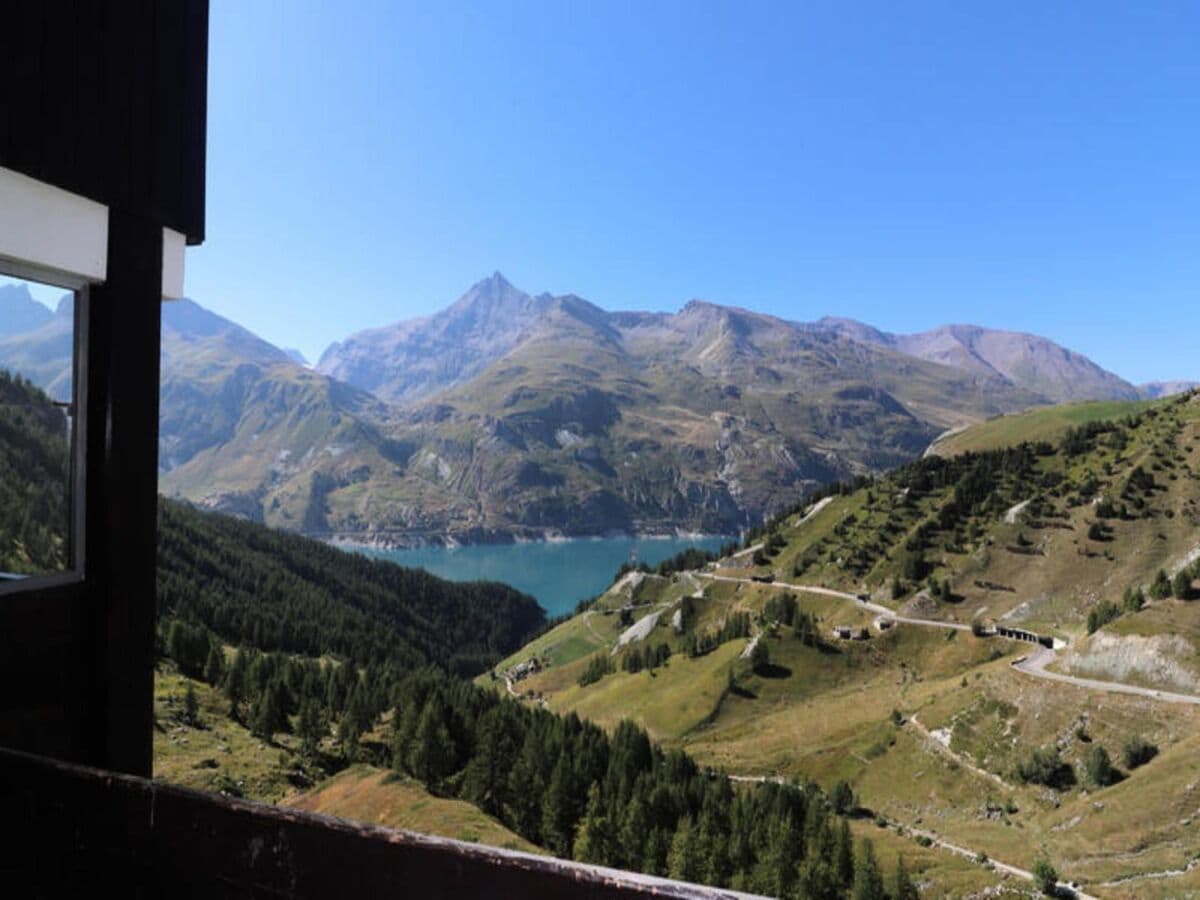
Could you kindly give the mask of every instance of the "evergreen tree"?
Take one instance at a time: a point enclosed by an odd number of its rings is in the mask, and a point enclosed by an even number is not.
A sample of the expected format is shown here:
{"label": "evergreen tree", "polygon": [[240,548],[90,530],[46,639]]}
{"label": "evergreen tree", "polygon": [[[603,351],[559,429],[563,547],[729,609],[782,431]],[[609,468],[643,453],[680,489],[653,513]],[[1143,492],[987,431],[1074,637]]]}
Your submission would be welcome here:
{"label": "evergreen tree", "polygon": [[1155,577],[1148,592],[1153,599],[1160,600],[1165,599],[1171,595],[1172,589],[1171,581],[1165,570],[1159,569]]}
{"label": "evergreen tree", "polygon": [[239,705],[246,698],[249,663],[248,654],[244,648],[239,647],[236,653],[232,664],[226,675],[225,684],[225,692],[230,701],[231,706],[230,715],[237,721]]}
{"label": "evergreen tree", "polygon": [[1185,568],[1176,574],[1172,584],[1172,592],[1175,597],[1181,600],[1187,600],[1191,598],[1191,592],[1192,574],[1189,568]]}
{"label": "evergreen tree", "polygon": [[573,810],[573,798],[575,791],[570,765],[565,754],[559,756],[554,768],[544,796],[542,815],[542,834],[545,845],[557,855],[569,858],[571,854],[576,820]]}
{"label": "evergreen tree", "polygon": [[199,705],[194,686],[189,680],[184,699],[183,710],[183,721],[189,725],[195,727],[200,726]]}
{"label": "evergreen tree", "polygon": [[301,703],[298,727],[298,732],[301,739],[302,754],[310,760],[314,760],[318,757],[320,741],[328,731],[327,723],[322,709],[315,700],[307,698]]}
{"label": "evergreen tree", "polygon": [[828,860],[818,856],[806,858],[798,873],[797,897],[803,900],[841,900],[846,895]]}
{"label": "evergreen tree", "polygon": [[579,823],[575,839],[574,858],[579,861],[603,865],[613,865],[616,847],[615,833],[606,811],[598,784],[594,781],[589,789],[586,813]]}
{"label": "evergreen tree", "polygon": [[674,834],[667,857],[667,871],[670,878],[678,880],[695,882],[700,877],[702,861],[698,852],[696,835],[692,818],[684,815],[679,821]]}
{"label": "evergreen tree", "polygon": [[342,753],[346,760],[352,762],[356,760],[358,756],[359,742],[361,735],[357,720],[350,712],[346,710],[338,721],[337,740]]}
{"label": "evergreen tree", "polygon": [[508,800],[508,777],[514,763],[517,751],[504,719],[505,706],[497,706],[485,712],[476,723],[476,735],[475,752],[464,771],[460,795],[491,815],[499,816]]}
{"label": "evergreen tree", "polygon": [[907,870],[902,855],[898,860],[895,878],[895,888],[893,892],[893,900],[919,900],[919,893]]}
{"label": "evergreen tree", "polygon": [[204,681],[216,687],[221,683],[225,669],[224,655],[221,650],[219,643],[214,641],[210,646],[204,669]]}
{"label": "evergreen tree", "polygon": [[764,638],[760,636],[758,640],[755,644],[750,657],[752,667],[755,672],[761,674],[767,671],[770,665],[769,658],[769,651]]}
{"label": "evergreen tree", "polygon": [[285,730],[286,726],[286,715],[280,701],[280,692],[275,689],[276,682],[272,682],[261,691],[254,706],[251,730],[254,735],[268,742],[272,740],[275,733]]}
{"label": "evergreen tree", "polygon": [[882,877],[875,855],[872,842],[865,838],[860,844],[860,850],[856,857],[853,884],[851,892],[852,900],[888,900]]}
{"label": "evergreen tree", "polygon": [[852,883],[854,876],[854,851],[853,840],[847,819],[842,819],[835,833],[832,864],[835,876],[840,884],[847,885]]}
{"label": "evergreen tree", "polygon": [[1110,785],[1116,780],[1117,774],[1111,763],[1109,755],[1103,746],[1095,743],[1091,748],[1086,759],[1085,766],[1086,775],[1089,782],[1096,787],[1102,787]]}
{"label": "evergreen tree", "polygon": [[508,803],[506,822],[511,822],[516,831],[536,843],[542,844],[542,805],[540,800],[543,796],[545,785],[540,763],[543,758],[539,738],[532,729],[527,732],[516,761],[509,776]]}
{"label": "evergreen tree", "polygon": [[[439,692],[435,691],[426,702],[417,725],[411,750],[410,769],[415,776],[429,784],[436,784],[452,771],[453,759],[450,734],[447,722],[447,712]],[[348,711],[347,718],[355,719]]]}

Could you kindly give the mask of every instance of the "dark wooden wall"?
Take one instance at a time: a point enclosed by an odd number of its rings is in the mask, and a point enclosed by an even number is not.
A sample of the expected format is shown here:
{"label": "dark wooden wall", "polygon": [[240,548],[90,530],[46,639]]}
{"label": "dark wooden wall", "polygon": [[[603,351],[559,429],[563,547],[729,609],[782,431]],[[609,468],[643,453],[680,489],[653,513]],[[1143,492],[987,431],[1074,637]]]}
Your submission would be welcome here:
{"label": "dark wooden wall", "polygon": [[312,897],[417,898],[424,900],[479,898],[610,900],[734,900],[743,894],[411,834],[224,798],[126,776],[118,776],[0,750],[0,796],[5,802],[5,816],[18,827],[0,845],[0,882],[13,897],[116,896],[126,898],[293,898]]}
{"label": "dark wooden wall", "polygon": [[5,0],[0,5],[0,165],[181,232],[194,244],[203,241],[205,218],[205,160],[208,0]]}
{"label": "dark wooden wall", "polygon": [[124,772],[150,774],[152,759],[158,408],[163,226],[180,231],[194,244],[203,238],[207,22],[207,0],[1,0],[0,5],[0,164],[109,206],[107,282],[89,286],[77,302],[76,336],[80,344],[77,408],[83,412],[86,486],[75,493],[85,508],[83,581],[58,588],[31,588],[0,596],[0,744]]}

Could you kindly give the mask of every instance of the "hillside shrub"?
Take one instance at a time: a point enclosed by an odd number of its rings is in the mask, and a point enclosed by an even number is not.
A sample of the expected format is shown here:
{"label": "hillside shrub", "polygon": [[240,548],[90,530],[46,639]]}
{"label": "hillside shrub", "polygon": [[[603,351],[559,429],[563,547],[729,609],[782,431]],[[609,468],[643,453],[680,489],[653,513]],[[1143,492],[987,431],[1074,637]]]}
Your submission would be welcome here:
{"label": "hillside shrub", "polygon": [[1171,582],[1165,570],[1159,569],[1149,590],[1149,594],[1153,599],[1160,600],[1168,598],[1171,594],[1172,590]]}
{"label": "hillside shrub", "polygon": [[1091,747],[1086,759],[1085,766],[1086,777],[1089,783],[1097,787],[1104,787],[1115,783],[1121,778],[1117,770],[1113,767],[1108,753],[1101,745],[1096,744]]}
{"label": "hillside shrub", "polygon": [[578,683],[582,688],[599,681],[606,675],[614,672],[615,668],[611,658],[607,652],[602,651],[593,656],[579,677]]}
{"label": "hillside shrub", "polygon": [[1121,608],[1107,600],[1102,600],[1089,612],[1087,620],[1087,634],[1091,634],[1121,615]]}
{"label": "hillside shrub", "polygon": [[1040,891],[1047,896],[1055,896],[1057,892],[1058,872],[1049,860],[1044,856],[1038,858],[1033,868],[1034,881]]}
{"label": "hillside shrub", "polygon": [[1123,761],[1127,769],[1135,769],[1151,761],[1158,754],[1158,748],[1139,735],[1134,735],[1127,740],[1123,748]]}
{"label": "hillside shrub", "polygon": [[1057,749],[1052,747],[1040,747],[1032,750],[1017,764],[1016,775],[1022,782],[1043,785],[1058,790],[1063,790],[1077,783],[1072,765],[1062,759]]}

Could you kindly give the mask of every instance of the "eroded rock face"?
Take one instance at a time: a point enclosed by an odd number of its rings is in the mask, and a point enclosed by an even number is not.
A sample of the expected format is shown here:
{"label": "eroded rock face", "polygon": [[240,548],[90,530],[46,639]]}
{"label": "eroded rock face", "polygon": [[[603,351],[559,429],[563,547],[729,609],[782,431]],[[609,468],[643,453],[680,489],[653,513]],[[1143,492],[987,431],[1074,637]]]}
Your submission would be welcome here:
{"label": "eroded rock face", "polygon": [[1190,641],[1180,635],[1158,635],[1154,636],[1120,635],[1098,632],[1065,657],[1063,667],[1069,674],[1118,681],[1138,683],[1186,692],[1200,691],[1200,674],[1195,669],[1196,649]]}

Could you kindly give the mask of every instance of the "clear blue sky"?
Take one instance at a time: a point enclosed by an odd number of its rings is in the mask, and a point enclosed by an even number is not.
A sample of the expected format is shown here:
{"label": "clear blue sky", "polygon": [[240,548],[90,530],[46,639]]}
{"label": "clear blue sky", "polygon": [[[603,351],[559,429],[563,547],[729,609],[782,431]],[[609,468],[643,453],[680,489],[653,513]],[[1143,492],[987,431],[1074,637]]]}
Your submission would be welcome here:
{"label": "clear blue sky", "polygon": [[348,332],[436,311],[497,268],[526,291],[575,292],[607,308],[676,309],[693,296],[799,319],[842,314],[904,332],[962,320],[1046,334],[1133,380],[1200,376],[1200,77],[1200,3],[873,3],[557,2],[276,2],[216,0],[211,10],[207,243],[188,252],[188,295],[284,346],[297,346],[311,357]]}

